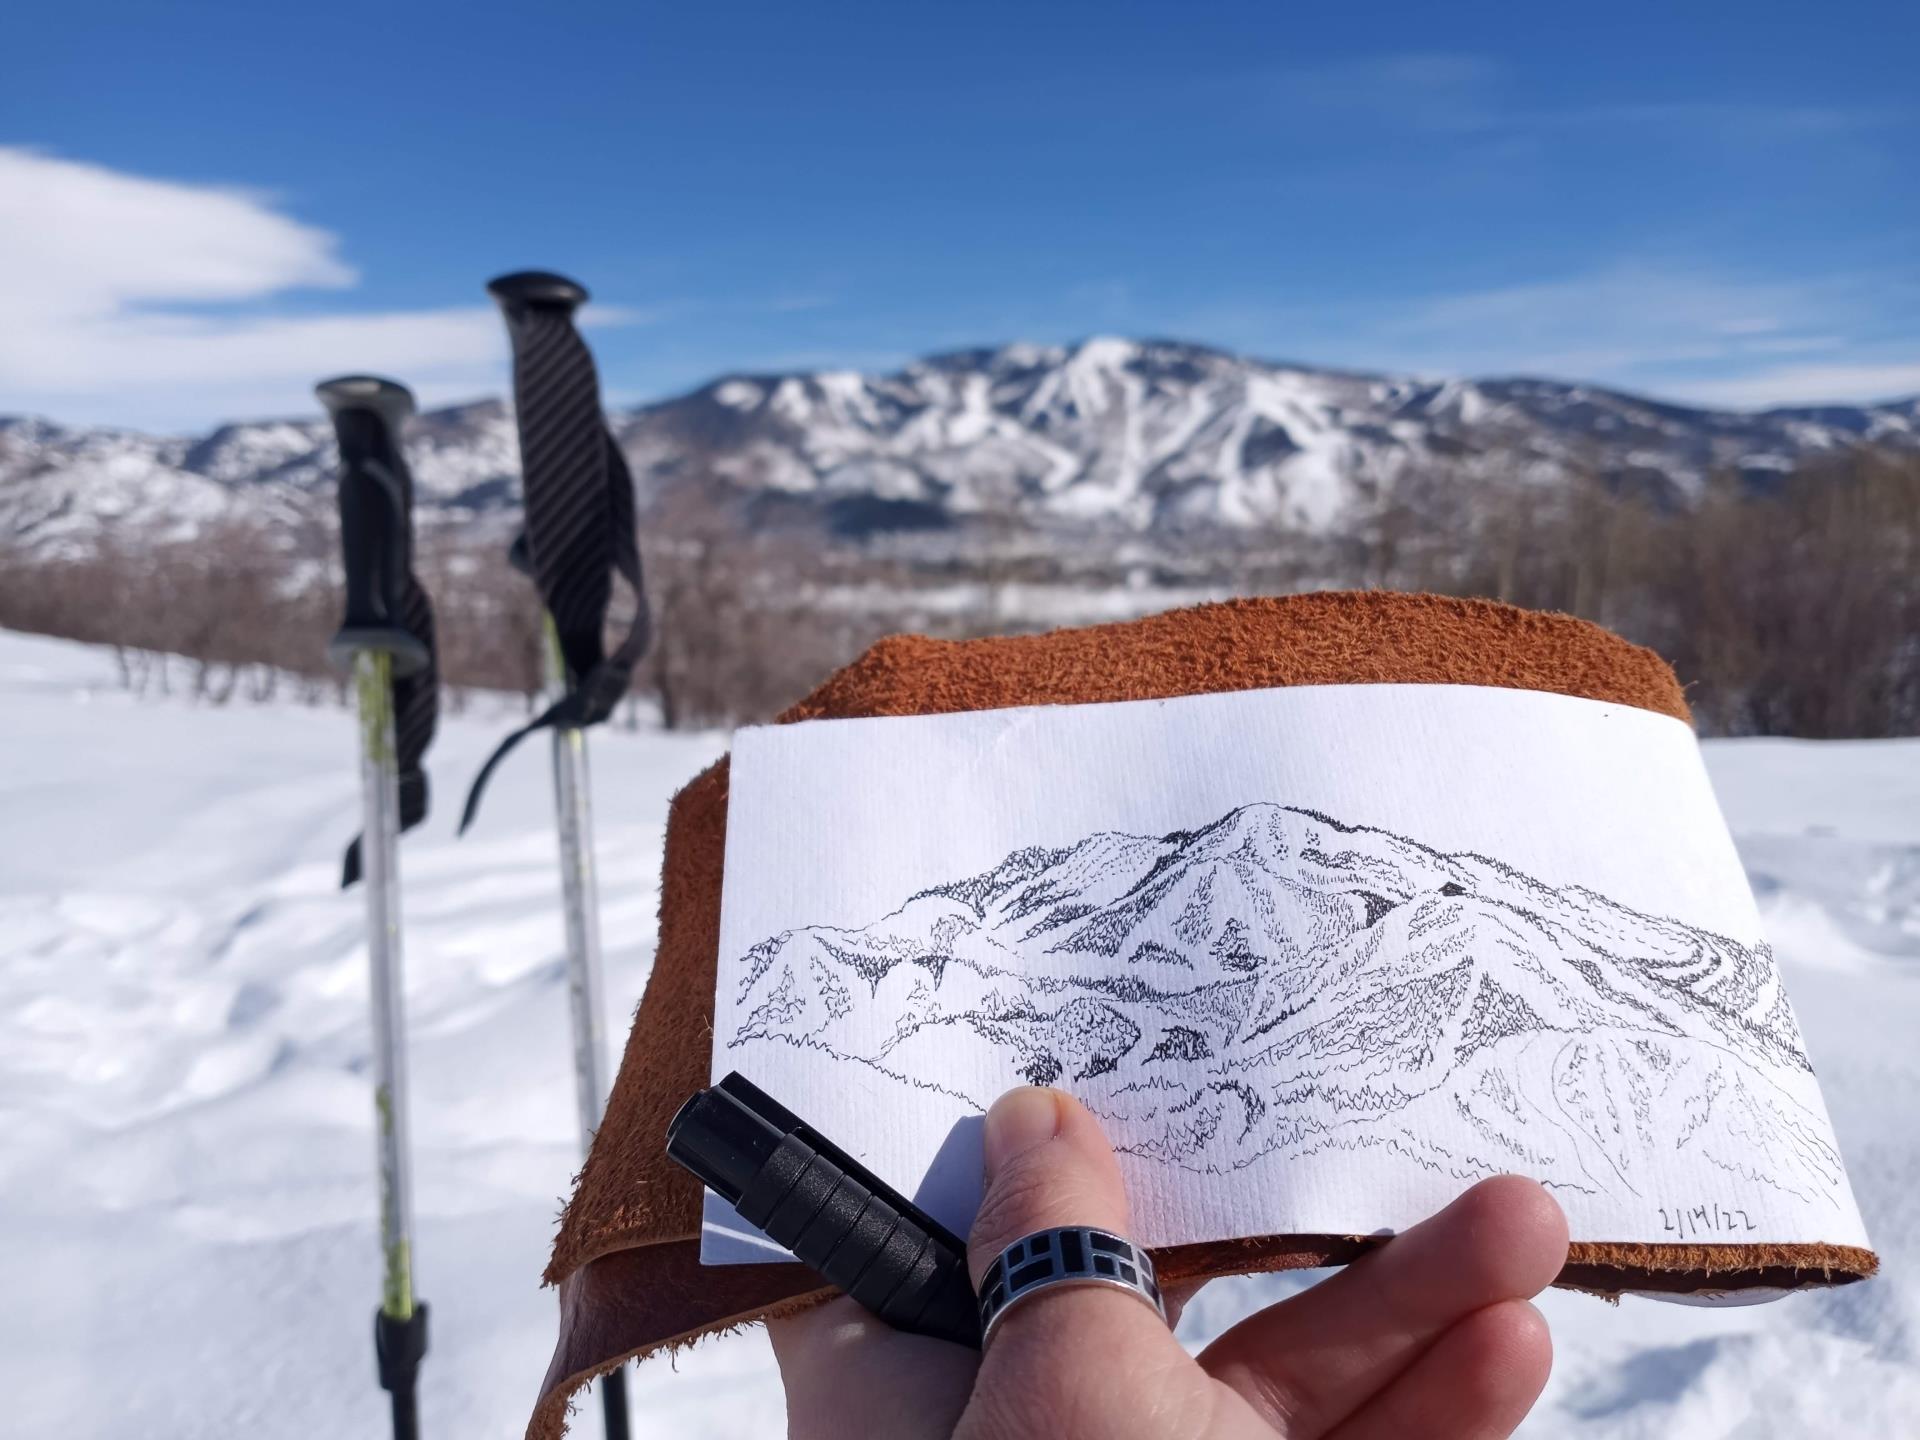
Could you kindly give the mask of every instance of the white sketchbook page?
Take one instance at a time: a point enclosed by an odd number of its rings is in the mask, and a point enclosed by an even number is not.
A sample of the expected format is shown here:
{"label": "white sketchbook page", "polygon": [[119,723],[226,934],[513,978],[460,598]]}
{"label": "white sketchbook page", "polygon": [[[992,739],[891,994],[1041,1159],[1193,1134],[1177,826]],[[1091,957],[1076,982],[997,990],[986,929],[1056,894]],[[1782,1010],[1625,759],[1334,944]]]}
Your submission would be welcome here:
{"label": "white sketchbook page", "polygon": [[[1067,1087],[1093,1108],[1120,1152],[1138,1239],[1157,1245],[1279,1233],[1386,1233],[1414,1224],[1486,1174],[1524,1172],[1553,1189],[1578,1240],[1866,1243],[1822,1100],[1689,727],[1631,706],[1481,686],[1293,687],[1153,701],[743,729],[733,750],[712,1075],[738,1069],[961,1234],[979,1201],[979,1114],[1004,1089],[1034,1079]],[[783,1257],[710,1195],[701,1255],[710,1264]]]}

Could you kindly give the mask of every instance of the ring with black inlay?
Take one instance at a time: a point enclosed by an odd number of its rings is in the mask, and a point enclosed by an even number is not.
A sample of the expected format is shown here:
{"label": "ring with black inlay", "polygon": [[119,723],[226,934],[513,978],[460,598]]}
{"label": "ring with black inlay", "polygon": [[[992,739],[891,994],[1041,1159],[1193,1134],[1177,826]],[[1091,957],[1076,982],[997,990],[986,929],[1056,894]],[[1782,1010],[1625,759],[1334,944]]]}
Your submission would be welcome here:
{"label": "ring with black inlay", "polygon": [[1164,1321],[1167,1313],[1148,1252],[1123,1237],[1096,1228],[1067,1226],[1036,1231],[1007,1246],[987,1269],[978,1291],[983,1345],[990,1340],[997,1322],[1020,1301],[1052,1287],[1098,1285],[1126,1291],[1153,1308]]}

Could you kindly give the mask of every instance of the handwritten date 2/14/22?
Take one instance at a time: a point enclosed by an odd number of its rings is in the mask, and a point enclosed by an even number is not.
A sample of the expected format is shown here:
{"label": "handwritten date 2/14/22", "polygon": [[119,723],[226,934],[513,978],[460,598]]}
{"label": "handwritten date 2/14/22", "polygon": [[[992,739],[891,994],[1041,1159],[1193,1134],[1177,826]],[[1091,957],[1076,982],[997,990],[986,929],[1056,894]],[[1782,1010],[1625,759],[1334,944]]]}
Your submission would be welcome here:
{"label": "handwritten date 2/14/22", "polygon": [[1713,1202],[1692,1206],[1659,1207],[1663,1232],[1678,1239],[1690,1239],[1713,1235],[1732,1237],[1739,1236],[1759,1228],[1744,1209],[1727,1208]]}

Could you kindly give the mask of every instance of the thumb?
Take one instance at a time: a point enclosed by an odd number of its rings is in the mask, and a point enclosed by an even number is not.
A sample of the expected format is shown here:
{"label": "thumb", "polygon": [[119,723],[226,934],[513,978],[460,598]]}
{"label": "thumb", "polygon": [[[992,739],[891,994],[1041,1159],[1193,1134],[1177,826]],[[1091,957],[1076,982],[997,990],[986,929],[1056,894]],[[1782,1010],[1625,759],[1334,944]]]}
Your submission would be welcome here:
{"label": "thumb", "polygon": [[[1130,1237],[1128,1208],[1118,1164],[1095,1118],[1072,1097],[1058,1090],[1028,1086],[1005,1094],[987,1113],[984,1133],[985,1193],[969,1238],[969,1266],[976,1286],[1005,1247],[1049,1226],[1088,1226]],[[1005,1311],[992,1336],[980,1377],[980,1390],[988,1390],[1022,1372],[1016,1387],[1032,1395],[1030,1380],[1040,1380],[1051,1392],[1092,1370],[1110,1402],[1128,1387],[1112,1383],[1121,1366],[1149,1372],[1188,1361],[1165,1321],[1137,1297],[1107,1285],[1056,1286],[1037,1291]],[[1103,1356],[1101,1365],[1088,1366],[1089,1355]],[[1089,1434],[1125,1433],[1094,1428]],[[1087,1410],[1068,1410],[1086,1419]]]}

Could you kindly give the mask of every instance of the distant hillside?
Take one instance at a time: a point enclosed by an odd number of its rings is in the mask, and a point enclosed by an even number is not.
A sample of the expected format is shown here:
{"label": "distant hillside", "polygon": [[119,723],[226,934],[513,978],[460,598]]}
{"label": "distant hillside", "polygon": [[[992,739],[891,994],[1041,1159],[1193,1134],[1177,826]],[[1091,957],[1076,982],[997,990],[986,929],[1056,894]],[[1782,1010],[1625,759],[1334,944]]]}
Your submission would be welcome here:
{"label": "distant hillside", "polygon": [[[717,482],[770,517],[819,521],[842,534],[893,528],[937,529],[979,517],[1149,532],[1222,526],[1340,534],[1366,499],[1410,469],[1491,463],[1536,474],[1544,484],[1579,468],[1683,505],[1713,470],[1736,471],[1759,485],[1806,460],[1861,441],[1920,452],[1920,400],[1740,413],[1686,408],[1585,386],[1525,378],[1440,382],[1268,363],[1185,343],[1099,338],[1071,347],[1009,346],[930,357],[888,376],[838,372],[727,376],[681,397],[612,416],[646,500],[681,479]],[[191,537],[214,519],[256,519],[288,526],[330,502],[331,434],[319,414],[304,419],[226,424],[201,437],[168,437],[0,418],[0,534],[36,550],[78,548],[110,533],[122,545]],[[496,400],[428,412],[414,423],[408,440],[423,507],[451,522],[506,520],[517,507],[517,453],[510,413]]]}

